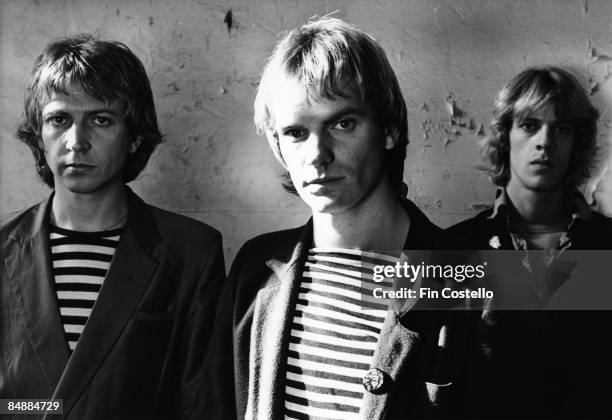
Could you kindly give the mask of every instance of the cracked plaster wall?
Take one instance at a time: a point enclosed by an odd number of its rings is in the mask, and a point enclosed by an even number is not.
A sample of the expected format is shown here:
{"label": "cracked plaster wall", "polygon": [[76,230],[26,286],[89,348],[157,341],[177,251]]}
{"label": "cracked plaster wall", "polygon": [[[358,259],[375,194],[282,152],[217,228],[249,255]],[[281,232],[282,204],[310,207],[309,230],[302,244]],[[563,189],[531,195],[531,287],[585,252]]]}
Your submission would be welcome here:
{"label": "cracked plaster wall", "polygon": [[[33,159],[26,147],[15,140],[13,135],[21,110],[24,84],[35,57],[50,39],[86,31],[125,42],[143,61],[151,79],[161,128],[166,140],[156,152],[147,168],[132,186],[147,202],[208,222],[223,232],[228,264],[244,241],[258,233],[299,225],[308,218],[308,209],[296,198],[284,193],[277,178],[280,172],[263,138],[256,136],[251,121],[251,107],[260,70],[279,33],[312,16],[331,12],[371,33],[383,45],[399,77],[409,108],[410,139],[405,175],[410,197],[436,222],[444,227],[474,214],[489,204],[494,190],[480,170],[476,142],[486,133],[494,96],[504,83],[527,66],[551,63],[566,66],[578,76],[601,112],[599,144],[603,154],[585,193],[599,210],[612,214],[612,161],[604,151],[611,142],[610,119],[612,58],[612,3],[605,0],[496,1],[492,0],[440,1],[436,0],[390,1],[261,1],[135,0],[77,1],[3,0],[0,4],[0,89],[0,212],[7,212],[27,207],[48,195],[48,189],[34,178]],[[228,31],[227,11],[232,9],[232,29]]]}

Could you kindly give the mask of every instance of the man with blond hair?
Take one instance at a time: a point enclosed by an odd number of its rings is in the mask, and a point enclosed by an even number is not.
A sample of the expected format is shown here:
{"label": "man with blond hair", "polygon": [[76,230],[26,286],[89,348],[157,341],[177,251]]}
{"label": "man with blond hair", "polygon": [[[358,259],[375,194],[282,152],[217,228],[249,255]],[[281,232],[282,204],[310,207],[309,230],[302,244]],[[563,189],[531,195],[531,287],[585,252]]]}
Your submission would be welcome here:
{"label": "man with blond hair", "polygon": [[297,193],[313,214],[304,227],[262,235],[247,242],[237,255],[219,305],[213,342],[208,360],[212,382],[201,396],[214,416],[245,418],[328,418],[341,419],[441,415],[457,411],[464,365],[452,363],[465,341],[451,339],[459,326],[455,317],[433,311],[412,311],[407,301],[372,298],[372,264],[392,264],[398,259],[392,250],[413,249],[446,249],[450,244],[445,234],[406,198],[403,170],[407,143],[407,109],[395,74],[381,46],[369,35],[338,19],[324,18],[309,22],[287,33],[278,44],[264,69],[255,101],[255,123],[260,132],[265,133],[273,153],[287,173],[282,182],[286,190]]}
{"label": "man with blond hair", "polygon": [[[609,417],[610,412],[607,397],[612,391],[608,379],[612,371],[609,340],[600,338],[609,328],[612,312],[593,309],[583,303],[578,310],[552,310],[545,305],[571,276],[574,264],[564,277],[552,276],[564,267],[556,262],[571,255],[579,262],[584,250],[612,250],[612,219],[592,210],[577,188],[589,177],[596,145],[598,111],[591,103],[585,90],[572,74],[560,67],[546,66],[525,69],[507,83],[496,97],[490,133],[484,140],[482,148],[492,183],[498,187],[492,207],[450,228],[453,233],[463,235],[479,249],[504,252],[506,264],[503,271],[515,273],[507,281],[508,290],[525,290],[528,301],[540,304],[541,310],[527,310],[532,306],[518,305],[510,310],[485,311],[482,347],[487,349],[486,370],[492,380],[483,390],[481,401],[483,417],[544,418],[592,418]],[[608,292],[609,275],[602,271],[600,284]],[[573,278],[576,287],[587,289],[585,282],[593,279]],[[499,300],[493,299],[492,308],[505,309]],[[516,263],[512,263],[511,250],[517,251]],[[575,290],[566,298],[569,303],[576,294]],[[607,259],[602,262],[602,268],[608,265]]]}

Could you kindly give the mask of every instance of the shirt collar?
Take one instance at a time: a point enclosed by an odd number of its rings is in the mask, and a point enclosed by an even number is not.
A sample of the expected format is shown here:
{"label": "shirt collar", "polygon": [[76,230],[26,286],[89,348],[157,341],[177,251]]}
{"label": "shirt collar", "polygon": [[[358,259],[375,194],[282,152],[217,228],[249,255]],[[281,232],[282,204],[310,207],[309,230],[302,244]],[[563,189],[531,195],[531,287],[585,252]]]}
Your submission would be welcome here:
{"label": "shirt collar", "polygon": [[[572,221],[579,220],[588,220],[591,218],[592,212],[586,200],[581,192],[574,188],[569,191],[567,195],[568,199],[568,206],[571,212]],[[496,197],[493,206],[493,210],[488,219],[494,219],[501,215],[507,214],[507,210],[512,206],[512,202],[510,200],[504,187],[499,187],[496,192]]]}
{"label": "shirt collar", "polygon": [[496,192],[496,197],[493,206],[493,210],[490,216],[488,216],[488,219],[494,219],[501,215],[505,215],[509,207],[512,205],[510,200],[504,187],[499,187]]}

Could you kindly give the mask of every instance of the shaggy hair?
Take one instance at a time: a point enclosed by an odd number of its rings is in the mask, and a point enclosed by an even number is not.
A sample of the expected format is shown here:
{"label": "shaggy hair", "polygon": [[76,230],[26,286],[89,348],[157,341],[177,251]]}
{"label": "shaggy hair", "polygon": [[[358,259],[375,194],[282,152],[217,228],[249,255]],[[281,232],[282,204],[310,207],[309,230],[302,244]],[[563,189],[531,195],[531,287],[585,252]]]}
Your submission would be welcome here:
{"label": "shaggy hair", "polygon": [[[370,35],[339,19],[326,17],[310,21],[286,34],[276,46],[265,67],[261,79],[254,104],[254,121],[259,133],[267,133],[269,143],[277,159],[286,170],[286,166],[280,151],[277,133],[273,132],[274,116],[270,107],[271,98],[279,79],[294,78],[304,86],[307,96],[314,99],[358,96],[362,102],[376,112],[376,119],[389,133],[393,133],[397,140],[394,148],[387,151],[386,159],[389,170],[389,180],[394,191],[405,196],[405,185],[402,181],[408,134],[407,110],[397,78],[382,48]],[[283,185],[286,190],[295,193],[295,189],[287,173],[283,180]]]}
{"label": "shaggy hair", "polygon": [[493,112],[494,117],[490,127],[490,133],[481,144],[481,148],[491,180],[496,185],[505,187],[510,177],[510,141],[509,136],[514,120],[520,121],[549,103],[553,105],[557,118],[565,120],[573,125],[575,136],[572,156],[566,176],[566,182],[577,187],[589,177],[595,151],[599,112],[593,107],[585,91],[573,75],[561,68],[549,66],[540,68],[528,68],[512,79],[498,94]]}
{"label": "shaggy hair", "polygon": [[124,169],[123,178],[125,182],[133,181],[144,168],[157,145],[161,142],[162,136],[159,130],[150,83],[143,65],[127,46],[120,42],[102,41],[88,34],[58,40],[49,44],[35,62],[34,67],[26,88],[24,106],[24,114],[17,131],[17,138],[27,144],[34,155],[37,173],[48,186],[54,187],[53,175],[46,162],[41,136],[44,101],[54,92],[66,94],[70,85],[77,84],[81,86],[85,93],[98,100],[109,102],[119,99],[126,105],[126,123],[130,141],[140,140],[140,145],[135,152],[128,155]]}

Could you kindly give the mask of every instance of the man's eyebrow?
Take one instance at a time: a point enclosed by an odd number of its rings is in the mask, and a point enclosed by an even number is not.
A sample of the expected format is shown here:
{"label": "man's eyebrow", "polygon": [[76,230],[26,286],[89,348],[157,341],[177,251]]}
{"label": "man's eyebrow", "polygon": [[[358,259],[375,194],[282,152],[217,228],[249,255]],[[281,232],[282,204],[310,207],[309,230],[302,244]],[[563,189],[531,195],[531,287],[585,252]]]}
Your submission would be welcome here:
{"label": "man's eyebrow", "polygon": [[[570,118],[562,118],[558,119],[554,119],[553,124],[558,125],[573,125],[576,123]],[[519,122],[541,122],[544,121],[540,118],[530,116],[516,120]]]}
{"label": "man's eyebrow", "polygon": [[304,127],[304,125],[299,123],[289,123],[289,124],[281,126],[279,130],[280,131],[284,131],[292,129],[299,129]]}
{"label": "man's eyebrow", "polygon": [[359,116],[365,116],[366,114],[365,109],[349,105],[335,112],[329,117],[325,120],[325,124],[328,124],[337,120],[344,116],[352,114]]}
{"label": "man's eyebrow", "polygon": [[[85,113],[87,115],[99,114],[104,113],[109,114],[113,116],[117,116],[119,114],[111,108],[100,108],[98,109],[86,110]],[[44,110],[42,115],[65,114],[70,114],[69,110],[62,108],[55,108],[57,109],[52,109],[45,111]]]}
{"label": "man's eyebrow", "polygon": [[528,121],[530,122],[535,121],[540,122],[538,121],[542,121],[542,119],[532,116],[528,116],[521,118],[517,118],[517,121],[520,122],[524,122]]}
{"label": "man's eyebrow", "polygon": [[[347,115],[356,115],[362,117],[366,115],[366,111],[362,108],[351,105],[348,105],[335,112],[324,120],[322,124],[327,125]],[[280,126],[278,131],[283,131],[291,129],[302,128],[304,124],[298,123],[288,123],[290,124]]]}
{"label": "man's eyebrow", "polygon": [[90,115],[92,114],[96,114],[103,113],[110,114],[114,116],[117,116],[118,114],[117,112],[110,108],[102,108],[98,109],[90,110],[86,111],[86,114]]}
{"label": "man's eyebrow", "polygon": [[[87,114],[99,114],[103,113],[117,115],[117,112],[113,109],[109,107],[100,107],[102,108],[86,109],[85,112]],[[71,109],[67,109],[64,107],[58,106],[60,107],[51,107],[47,110],[43,110],[43,114],[52,114],[58,112],[62,112],[68,114],[70,113]]]}
{"label": "man's eyebrow", "polygon": [[44,110],[42,111],[42,115],[46,115],[63,114],[68,114],[66,113],[68,112],[63,109],[53,109],[49,110]]}

